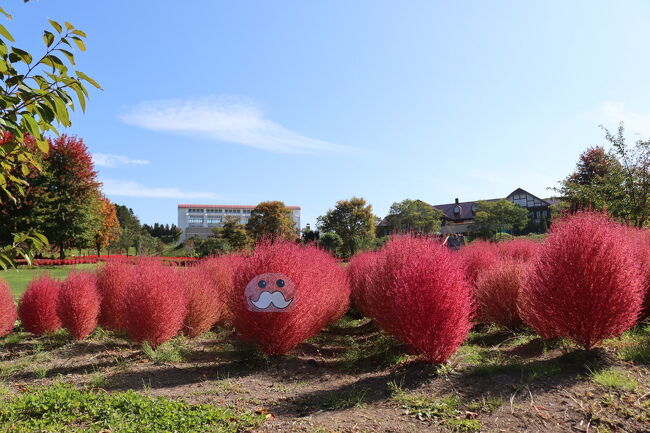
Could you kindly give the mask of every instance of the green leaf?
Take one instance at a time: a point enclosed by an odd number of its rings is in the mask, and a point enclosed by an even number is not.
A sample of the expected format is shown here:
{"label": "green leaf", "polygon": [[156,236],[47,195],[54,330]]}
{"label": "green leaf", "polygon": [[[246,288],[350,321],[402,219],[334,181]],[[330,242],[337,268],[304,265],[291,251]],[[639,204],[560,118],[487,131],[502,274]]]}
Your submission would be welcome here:
{"label": "green leaf", "polygon": [[62,26],[57,22],[52,20],[48,20],[54,29],[59,33],[63,32],[62,31]]}
{"label": "green leaf", "polygon": [[36,140],[39,150],[44,153],[48,153],[49,151],[49,144],[47,140],[42,138]]}
{"label": "green leaf", "polygon": [[66,21],[64,24],[67,30],[73,30],[74,28],[74,26],[70,23]]}
{"label": "green leaf", "polygon": [[54,101],[56,110],[55,112],[57,119],[61,123],[65,126],[69,126],[70,124],[68,114],[68,110],[66,106],[61,98],[54,98]]}
{"label": "green leaf", "polygon": [[84,37],[87,37],[86,33],[78,29],[74,29],[76,30],[72,31],[72,35],[73,34],[86,38]]}
{"label": "green leaf", "polygon": [[11,20],[14,18],[9,14],[4,10],[4,9],[0,7],[0,13],[4,15],[7,19]]}
{"label": "green leaf", "polygon": [[64,49],[58,49],[58,51],[62,52],[68,59],[72,65],[75,65],[74,56],[72,53]]}
{"label": "green leaf", "polygon": [[13,43],[15,40],[8,30],[1,24],[0,25],[0,34]]}
{"label": "green leaf", "polygon": [[55,38],[54,34],[46,30],[45,30],[43,34],[43,39],[45,43],[48,48],[51,46],[55,39]]}
{"label": "green leaf", "polygon": [[85,51],[86,49],[85,45],[82,39],[77,36],[73,36],[72,38],[75,43],[77,46],[81,51]]}
{"label": "green leaf", "polygon": [[31,55],[27,52],[21,49],[14,47],[12,47],[12,53],[13,53],[20,57],[20,59],[24,61],[26,64],[30,64],[33,60]]}
{"label": "green leaf", "polygon": [[96,81],[89,77],[84,73],[80,71],[75,71],[78,78],[85,80],[96,88],[102,90],[102,88]]}
{"label": "green leaf", "polygon": [[36,121],[32,115],[27,113],[22,114],[22,118],[24,121],[26,129],[30,132],[31,135],[38,139],[41,135],[40,133],[40,129]]}
{"label": "green leaf", "polygon": [[85,112],[86,103],[85,98],[83,91],[76,86],[72,87],[72,89],[76,92],[80,106],[81,106],[82,112]]}

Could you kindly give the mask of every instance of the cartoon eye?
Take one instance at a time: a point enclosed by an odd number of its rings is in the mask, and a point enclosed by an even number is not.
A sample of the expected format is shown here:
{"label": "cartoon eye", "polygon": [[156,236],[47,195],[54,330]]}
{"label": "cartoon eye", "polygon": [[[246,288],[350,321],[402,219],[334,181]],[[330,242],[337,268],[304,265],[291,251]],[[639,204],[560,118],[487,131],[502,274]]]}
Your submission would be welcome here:
{"label": "cartoon eye", "polygon": [[264,280],[260,280],[258,283],[258,287],[264,289],[262,288],[266,288],[267,284],[268,283]]}
{"label": "cartoon eye", "polygon": [[276,282],[277,287],[280,287],[281,288],[285,286],[285,281],[282,279],[278,279]]}

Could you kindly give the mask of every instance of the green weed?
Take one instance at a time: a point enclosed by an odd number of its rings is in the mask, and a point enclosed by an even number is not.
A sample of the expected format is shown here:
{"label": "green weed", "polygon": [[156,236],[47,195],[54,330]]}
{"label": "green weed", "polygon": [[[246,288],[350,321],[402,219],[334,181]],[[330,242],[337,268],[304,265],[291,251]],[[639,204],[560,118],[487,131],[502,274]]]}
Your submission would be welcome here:
{"label": "green weed", "polygon": [[592,371],[590,374],[591,379],[595,382],[607,388],[612,388],[624,391],[633,391],[637,389],[638,383],[634,378],[630,377],[623,372],[617,369],[611,368],[611,369],[596,371],[597,372]]}

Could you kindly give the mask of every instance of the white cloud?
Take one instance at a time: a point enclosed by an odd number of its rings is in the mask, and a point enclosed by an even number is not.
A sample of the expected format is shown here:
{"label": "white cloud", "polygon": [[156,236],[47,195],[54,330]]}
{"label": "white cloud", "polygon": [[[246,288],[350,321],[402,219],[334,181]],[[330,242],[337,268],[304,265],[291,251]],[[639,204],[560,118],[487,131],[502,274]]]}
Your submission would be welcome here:
{"label": "white cloud", "polygon": [[335,151],[346,150],[345,146],[305,136],[290,130],[266,117],[264,113],[252,103],[241,98],[227,97],[222,96],[197,99],[177,100],[161,100],[142,102],[120,116],[121,120],[129,124],[156,131],[171,132],[203,137],[218,141],[234,143],[268,151],[284,153],[312,153],[320,151]]}
{"label": "white cloud", "polygon": [[92,156],[93,163],[97,166],[108,167],[115,167],[121,165],[145,165],[149,164],[149,160],[144,160],[132,159],[126,156],[120,155],[97,153],[93,153]]}
{"label": "white cloud", "polygon": [[635,112],[627,109],[623,103],[611,101],[601,105],[598,114],[604,126],[610,129],[617,127],[618,123],[622,121],[627,132],[641,135],[645,137],[650,136],[650,112]]}
{"label": "white cloud", "polygon": [[155,198],[193,199],[218,199],[217,195],[211,192],[189,191],[184,191],[177,188],[155,187],[150,187],[131,181],[112,179],[102,179],[103,184],[102,189],[105,195],[134,197]]}

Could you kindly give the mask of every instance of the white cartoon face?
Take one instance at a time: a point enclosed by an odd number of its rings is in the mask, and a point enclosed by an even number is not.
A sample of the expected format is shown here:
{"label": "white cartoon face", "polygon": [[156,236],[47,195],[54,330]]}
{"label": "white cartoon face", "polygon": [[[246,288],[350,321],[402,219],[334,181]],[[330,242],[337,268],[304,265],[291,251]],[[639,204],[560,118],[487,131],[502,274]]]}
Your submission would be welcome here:
{"label": "white cartoon face", "polygon": [[287,312],[292,310],[295,304],[295,287],[292,281],[287,277],[279,273],[266,273],[254,277],[247,285],[245,289],[245,296],[249,311],[260,312]]}

